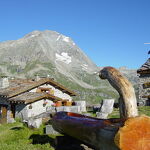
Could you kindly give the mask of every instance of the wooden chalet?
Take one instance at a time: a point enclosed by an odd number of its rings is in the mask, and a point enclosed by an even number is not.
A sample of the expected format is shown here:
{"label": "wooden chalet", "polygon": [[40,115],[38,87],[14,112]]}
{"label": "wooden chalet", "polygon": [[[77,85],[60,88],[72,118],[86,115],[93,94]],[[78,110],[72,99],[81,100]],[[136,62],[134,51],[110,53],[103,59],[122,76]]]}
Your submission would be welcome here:
{"label": "wooden chalet", "polygon": [[150,57],[137,71],[137,72],[139,75],[139,81],[140,79],[139,86],[139,95],[140,103],[143,105],[150,105]]}
{"label": "wooden chalet", "polygon": [[6,87],[0,89],[0,122],[9,122],[13,121],[14,118],[21,118],[22,120],[26,120],[31,117],[33,117],[40,114],[44,112],[46,112],[46,108],[51,106],[55,103],[53,102],[62,101],[72,101],[72,96],[76,96],[76,93],[75,93],[69,89],[58,83],[52,79],[47,78],[43,78],[38,81],[28,80],[23,79],[13,80],[9,80],[9,85]]}

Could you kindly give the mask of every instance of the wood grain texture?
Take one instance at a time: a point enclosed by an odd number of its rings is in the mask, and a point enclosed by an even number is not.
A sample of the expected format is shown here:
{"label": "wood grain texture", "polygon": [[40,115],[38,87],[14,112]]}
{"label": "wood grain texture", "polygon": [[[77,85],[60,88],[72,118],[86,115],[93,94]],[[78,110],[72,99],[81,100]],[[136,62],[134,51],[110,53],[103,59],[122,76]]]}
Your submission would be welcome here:
{"label": "wood grain texture", "polygon": [[116,69],[112,67],[104,67],[99,73],[99,77],[102,79],[107,79],[112,86],[113,87],[116,89],[120,96],[119,101],[119,105],[120,117],[122,118],[126,118],[138,116],[137,105],[137,103],[134,89],[131,83]]}
{"label": "wood grain texture", "polygon": [[121,150],[150,150],[150,117],[146,116],[142,116],[138,117],[130,118],[125,122],[125,125],[121,128],[119,130],[115,137],[115,142]]}

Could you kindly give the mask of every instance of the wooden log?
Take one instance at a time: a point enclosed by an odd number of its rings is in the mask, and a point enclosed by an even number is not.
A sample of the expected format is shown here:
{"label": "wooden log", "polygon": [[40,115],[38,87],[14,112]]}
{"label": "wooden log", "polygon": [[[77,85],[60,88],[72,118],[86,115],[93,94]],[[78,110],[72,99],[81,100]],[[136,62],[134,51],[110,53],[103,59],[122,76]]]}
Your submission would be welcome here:
{"label": "wooden log", "polygon": [[102,79],[107,79],[112,86],[117,90],[120,96],[119,100],[120,116],[122,118],[126,118],[138,116],[137,105],[137,103],[134,89],[131,83],[116,69],[112,67],[104,67],[99,73],[99,77]]}
{"label": "wooden log", "polygon": [[117,146],[115,145],[114,138],[117,132],[119,127],[124,123],[124,120],[122,119],[111,119],[107,120],[95,118],[90,117],[74,113],[62,112],[58,112],[53,118],[51,122],[54,129],[62,134],[70,136],[82,141],[83,142],[89,146],[95,149],[106,150],[118,150]]}
{"label": "wooden log", "polygon": [[150,117],[144,116],[130,118],[126,120],[124,119],[102,119],[94,118],[74,113],[63,112],[59,112],[53,117],[52,121],[52,125],[54,129],[62,134],[70,136],[75,138],[83,142],[87,145],[97,150],[150,150]]}
{"label": "wooden log", "polygon": [[130,118],[125,122],[125,125],[121,128],[119,130],[115,137],[115,142],[121,150],[150,150],[150,117],[146,116],[142,116],[138,117]]}

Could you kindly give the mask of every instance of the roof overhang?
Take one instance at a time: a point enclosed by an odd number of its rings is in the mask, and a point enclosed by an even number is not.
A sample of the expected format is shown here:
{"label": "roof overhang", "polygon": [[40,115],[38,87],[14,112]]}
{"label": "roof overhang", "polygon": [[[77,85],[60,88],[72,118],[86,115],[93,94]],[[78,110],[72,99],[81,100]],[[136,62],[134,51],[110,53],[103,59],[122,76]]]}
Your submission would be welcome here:
{"label": "roof overhang", "polygon": [[62,101],[64,100],[60,98],[53,95],[47,94],[33,98],[24,100],[22,100],[18,98],[16,98],[14,97],[7,100],[8,102],[13,103],[19,104],[22,103],[24,104],[28,104],[38,101],[42,99],[48,99],[55,102],[58,101]]}
{"label": "roof overhang", "polygon": [[136,71],[138,72],[136,73],[141,74],[150,74],[150,69],[142,70],[140,69]]}

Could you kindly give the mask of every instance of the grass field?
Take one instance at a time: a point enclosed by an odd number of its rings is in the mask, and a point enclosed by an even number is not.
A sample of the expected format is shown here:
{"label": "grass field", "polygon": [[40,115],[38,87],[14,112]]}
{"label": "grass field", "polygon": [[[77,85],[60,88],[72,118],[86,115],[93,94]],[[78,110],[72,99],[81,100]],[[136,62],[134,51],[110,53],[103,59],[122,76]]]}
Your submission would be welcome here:
{"label": "grass field", "polygon": [[[54,148],[52,147],[54,144],[54,140],[55,136],[50,135],[46,135],[44,134],[44,130],[45,126],[43,125],[38,129],[30,129],[23,125],[21,122],[17,121],[16,123],[0,125],[0,150],[54,150]],[[144,107],[139,107],[139,113],[140,115],[144,114],[150,116],[150,106],[146,106]],[[118,109],[114,109],[114,111],[109,116],[109,118],[118,118],[119,116],[119,114]]]}
{"label": "grass field", "polygon": [[[142,106],[138,107],[139,116],[140,115],[145,115],[150,116],[150,106]],[[114,109],[112,113],[107,117],[109,118],[119,118],[119,109]]]}
{"label": "grass field", "polygon": [[9,124],[0,125],[0,150],[54,150],[51,145],[53,145],[54,140],[55,136],[51,136],[45,135],[43,133],[44,126],[42,126],[38,129],[30,129],[25,126],[21,123],[19,122],[15,122],[17,123]]}

